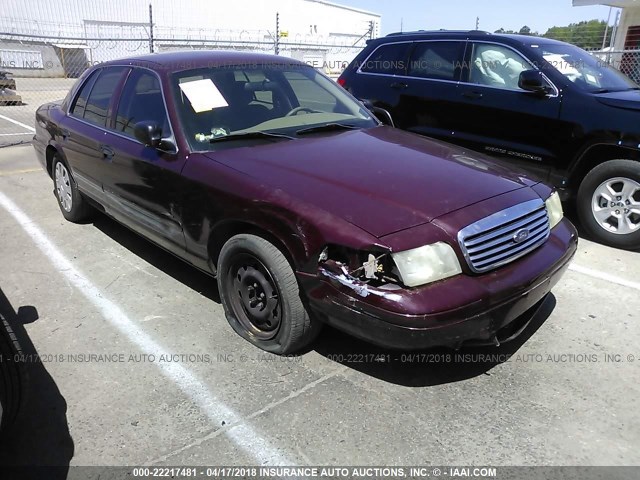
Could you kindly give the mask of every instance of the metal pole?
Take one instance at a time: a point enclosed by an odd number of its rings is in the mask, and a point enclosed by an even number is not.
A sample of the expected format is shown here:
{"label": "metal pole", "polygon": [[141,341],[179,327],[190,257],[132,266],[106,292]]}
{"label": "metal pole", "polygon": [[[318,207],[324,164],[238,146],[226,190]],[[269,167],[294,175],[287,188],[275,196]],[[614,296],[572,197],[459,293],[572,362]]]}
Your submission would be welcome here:
{"label": "metal pole", "polygon": [[620,18],[620,10],[618,10],[614,24],[611,37],[610,46],[613,47],[615,46],[616,37],[618,33],[619,24]]}
{"label": "metal pole", "polygon": [[149,3],[149,47],[150,53],[154,53],[154,43],[153,24],[153,20],[152,5],[153,4]]}
{"label": "metal pole", "polygon": [[606,46],[606,42],[609,30],[609,26],[611,18],[612,10],[613,7],[610,7],[605,30],[601,49],[604,50]]}
{"label": "metal pole", "polygon": [[279,15],[277,11],[276,16],[276,27],[275,34],[274,51],[275,55],[279,55],[280,39]]}

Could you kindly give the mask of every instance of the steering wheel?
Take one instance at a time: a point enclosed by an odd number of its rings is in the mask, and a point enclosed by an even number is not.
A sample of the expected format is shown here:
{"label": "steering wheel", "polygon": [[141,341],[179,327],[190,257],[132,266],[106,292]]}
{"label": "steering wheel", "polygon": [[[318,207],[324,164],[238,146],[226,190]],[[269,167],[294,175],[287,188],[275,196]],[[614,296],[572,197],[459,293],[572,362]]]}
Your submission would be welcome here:
{"label": "steering wheel", "polygon": [[287,117],[296,115],[301,112],[312,113],[317,113],[317,111],[307,107],[298,107],[294,108],[285,115]]}

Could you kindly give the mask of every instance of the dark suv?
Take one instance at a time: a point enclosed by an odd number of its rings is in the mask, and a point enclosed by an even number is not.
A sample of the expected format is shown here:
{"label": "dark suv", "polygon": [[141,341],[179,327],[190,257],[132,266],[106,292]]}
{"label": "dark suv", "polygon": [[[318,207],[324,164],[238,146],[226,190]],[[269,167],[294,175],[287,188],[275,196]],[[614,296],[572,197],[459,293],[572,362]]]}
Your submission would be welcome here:
{"label": "dark suv", "polygon": [[496,35],[478,31],[421,31],[406,33],[397,33],[371,41],[339,78],[339,83],[358,98],[370,102],[371,106],[388,110],[397,127],[455,143],[496,156],[506,158],[511,165],[525,168],[557,186],[565,200],[576,200],[578,213],[585,229],[596,239],[608,245],[625,248],[640,249],[640,93],[637,85],[597,57],[569,44],[544,38],[515,35]]}

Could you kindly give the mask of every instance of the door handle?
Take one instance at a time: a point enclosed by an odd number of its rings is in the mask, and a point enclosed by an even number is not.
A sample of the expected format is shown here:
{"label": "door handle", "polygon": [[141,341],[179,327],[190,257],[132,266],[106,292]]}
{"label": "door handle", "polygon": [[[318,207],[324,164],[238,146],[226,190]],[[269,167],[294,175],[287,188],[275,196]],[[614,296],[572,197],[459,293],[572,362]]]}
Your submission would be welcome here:
{"label": "door handle", "polygon": [[473,91],[467,91],[462,94],[463,97],[469,99],[474,100],[478,100],[483,98],[483,94],[481,92]]}
{"label": "door handle", "polygon": [[104,159],[109,161],[112,160],[112,159],[115,154],[115,153],[112,148],[106,145],[102,145],[100,148],[101,151]]}
{"label": "door handle", "polygon": [[396,89],[404,89],[408,88],[408,84],[403,82],[395,82],[391,84],[390,87]]}

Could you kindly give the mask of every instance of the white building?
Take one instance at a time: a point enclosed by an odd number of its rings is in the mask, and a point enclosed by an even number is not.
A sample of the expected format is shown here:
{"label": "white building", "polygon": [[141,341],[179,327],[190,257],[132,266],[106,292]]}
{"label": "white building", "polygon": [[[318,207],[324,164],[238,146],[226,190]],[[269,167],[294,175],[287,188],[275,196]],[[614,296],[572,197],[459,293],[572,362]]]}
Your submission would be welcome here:
{"label": "white building", "polygon": [[332,73],[354,57],[365,44],[367,38],[379,36],[381,17],[377,14],[321,0],[235,0],[228,2],[204,0],[4,0],[0,12],[0,69],[13,70],[17,76],[76,76],[81,65],[149,52],[152,46],[155,51],[203,48],[274,52],[279,37],[279,54],[300,59]]}
{"label": "white building", "polygon": [[640,50],[640,3],[636,0],[573,0],[573,6],[583,6],[604,5],[623,9],[620,19],[613,48],[614,51],[631,50]]}

